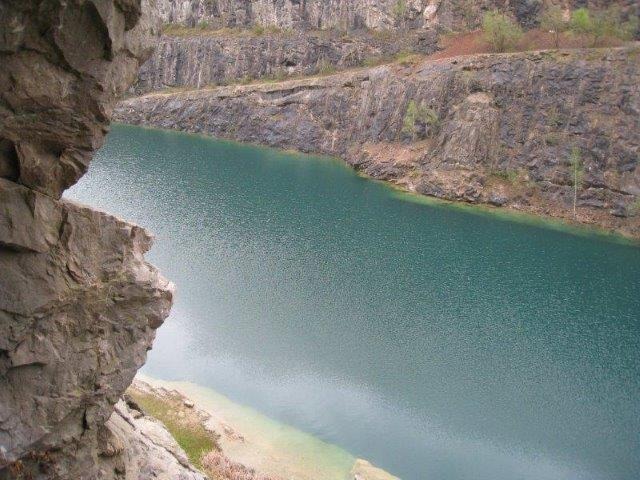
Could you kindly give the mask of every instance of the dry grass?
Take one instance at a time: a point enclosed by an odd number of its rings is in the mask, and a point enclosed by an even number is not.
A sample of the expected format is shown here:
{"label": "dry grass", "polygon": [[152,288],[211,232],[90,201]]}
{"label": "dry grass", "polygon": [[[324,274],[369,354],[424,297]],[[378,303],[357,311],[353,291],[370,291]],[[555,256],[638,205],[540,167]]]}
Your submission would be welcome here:
{"label": "dry grass", "polygon": [[184,406],[182,399],[169,397],[165,398],[131,389],[127,392],[141,408],[144,412],[162,422],[180,446],[184,450],[192,464],[198,468],[203,468],[203,459],[208,453],[221,451],[218,442],[219,436],[207,430],[191,409]]}
{"label": "dry grass", "polygon": [[215,480],[275,480],[270,477],[259,474],[253,469],[232,461],[220,452],[212,451],[203,457],[202,463],[205,471],[209,477]]}

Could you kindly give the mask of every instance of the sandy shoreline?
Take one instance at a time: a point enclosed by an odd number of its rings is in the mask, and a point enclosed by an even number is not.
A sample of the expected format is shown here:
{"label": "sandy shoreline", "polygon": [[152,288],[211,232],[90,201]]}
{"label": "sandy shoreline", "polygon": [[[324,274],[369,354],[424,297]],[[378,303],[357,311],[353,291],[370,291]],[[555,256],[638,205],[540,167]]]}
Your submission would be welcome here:
{"label": "sandy shoreline", "polygon": [[176,392],[188,402],[192,402],[194,410],[199,411],[206,417],[206,428],[219,434],[219,444],[225,456],[231,460],[254,470],[260,474],[278,480],[399,480],[391,475],[354,456],[337,446],[330,444],[294,428],[275,421],[250,408],[239,405],[210,389],[188,382],[170,382],[157,379],[138,373],[133,385],[134,389],[144,390],[150,387],[150,393],[158,395],[164,392]]}

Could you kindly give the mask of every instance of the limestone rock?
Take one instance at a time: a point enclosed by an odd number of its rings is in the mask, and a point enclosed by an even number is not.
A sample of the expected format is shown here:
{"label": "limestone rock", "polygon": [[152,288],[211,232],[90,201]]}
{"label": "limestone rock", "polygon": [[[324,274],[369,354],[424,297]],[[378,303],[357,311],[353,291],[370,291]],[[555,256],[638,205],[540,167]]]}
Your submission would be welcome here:
{"label": "limestone rock", "polygon": [[2,176],[11,177],[11,171],[18,173],[17,183],[54,197],[59,197],[64,189],[75,183],[86,170],[93,152],[103,141],[113,102],[135,79],[139,66],[151,54],[151,45],[147,33],[153,28],[151,19],[141,17],[140,0],[124,0],[50,1],[45,6],[36,0],[8,0],[0,4],[0,87],[0,140],[6,153],[0,171],[8,171]]}
{"label": "limestone rock", "polygon": [[[224,27],[247,28],[258,25],[283,29],[308,30],[318,29],[327,30],[336,29],[341,31],[367,29],[380,31],[413,28],[437,27],[447,30],[463,30],[476,28],[481,24],[484,13],[495,8],[510,14],[523,25],[530,26],[536,25],[543,2],[539,0],[429,0],[406,0],[403,15],[399,15],[396,8],[398,0],[216,0],[158,0],[158,11],[163,22],[219,29]],[[591,7],[607,7],[611,2],[607,0],[549,0],[554,3],[575,8],[587,5]],[[639,13],[640,6],[636,0],[617,0],[624,11]]]}
{"label": "limestone rock", "polygon": [[[115,114],[120,121],[208,134],[212,136],[340,156],[356,168],[373,177],[395,182],[408,190],[452,200],[497,205],[574,220],[569,159],[571,148],[580,147],[585,170],[578,220],[610,228],[632,236],[640,236],[640,216],[620,216],[621,210],[635,204],[640,192],[640,83],[640,57],[635,46],[615,49],[482,55],[423,62],[413,66],[389,65],[350,71],[322,78],[310,78],[267,84],[222,87],[160,95],[150,94],[120,103]],[[401,132],[410,101],[432,112],[436,117],[429,129],[421,128],[417,139],[409,139]]]}
{"label": "limestone rock", "polygon": [[[0,477],[92,479],[102,477],[99,455],[105,420],[145,359],[157,329],[169,313],[174,287],[144,260],[144,254],[152,245],[152,238],[144,229],[90,208],[60,199],[61,193],[84,173],[95,150],[102,144],[115,98],[127,89],[150,52],[150,36],[155,23],[144,14],[140,0],[8,0],[0,3],[0,172]],[[108,457],[127,451],[128,442],[114,438],[104,449]]]}
{"label": "limestone rock", "polygon": [[374,466],[366,460],[361,459],[357,459],[350,473],[350,480],[399,480],[398,478],[381,469]]}
{"label": "limestone rock", "polygon": [[189,480],[206,480],[205,476],[190,465],[186,455],[163,425],[156,420],[145,415],[132,404],[121,400],[116,405],[113,413],[103,427],[99,444],[99,462],[101,469],[100,480],[128,479]]}
{"label": "limestone rock", "polygon": [[245,79],[259,79],[263,77],[284,78],[288,76],[317,74],[327,67],[342,69],[361,65],[370,60],[393,57],[401,52],[433,53],[437,48],[437,36],[435,30],[412,30],[401,35],[396,35],[392,42],[385,38],[366,32],[353,32],[347,36],[338,32],[313,33],[297,32],[285,33],[268,33],[258,36],[250,34],[242,35],[222,35],[162,36],[154,54],[141,68],[139,78],[134,88],[134,94],[140,94],[169,87],[191,87],[198,88],[236,82]]}
{"label": "limestone rock", "polygon": [[65,201],[57,201],[63,220],[58,232],[59,236],[48,251],[40,253],[16,253],[10,250],[0,250],[0,270],[2,274],[2,293],[0,297],[0,366],[0,442],[6,462],[12,462],[32,451],[51,451],[65,445],[86,442],[82,438],[93,432],[110,416],[112,407],[143,363],[154,336],[154,331],[168,314],[174,288],[151,266],[144,261],[143,254],[151,247],[151,238],[144,230],[103,213]]}

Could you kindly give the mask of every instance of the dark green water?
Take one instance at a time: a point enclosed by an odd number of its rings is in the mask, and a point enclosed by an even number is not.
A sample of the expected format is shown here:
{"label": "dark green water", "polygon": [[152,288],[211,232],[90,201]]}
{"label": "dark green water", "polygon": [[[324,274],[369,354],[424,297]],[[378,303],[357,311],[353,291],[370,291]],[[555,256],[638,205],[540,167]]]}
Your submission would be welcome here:
{"label": "dark green water", "polygon": [[578,235],[452,208],[404,201],[383,185],[360,178],[339,162],[216,141],[188,135],[117,126],[84,178],[68,195],[146,226],[157,234],[157,242],[149,257],[180,288],[171,318],[160,331],[144,372],[156,377],[194,381],[338,445],[407,480],[640,479],[640,248],[616,243],[598,236]]}

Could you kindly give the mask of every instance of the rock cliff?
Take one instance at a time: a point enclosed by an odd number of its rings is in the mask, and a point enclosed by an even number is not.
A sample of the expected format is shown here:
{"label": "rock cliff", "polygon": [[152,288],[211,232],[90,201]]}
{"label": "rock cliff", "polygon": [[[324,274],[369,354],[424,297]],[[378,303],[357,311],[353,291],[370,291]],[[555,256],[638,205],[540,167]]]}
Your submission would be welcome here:
{"label": "rock cliff", "polygon": [[[536,52],[500,55],[482,55],[402,65],[394,64],[322,77],[277,83],[205,89],[172,94],[158,93],[131,99],[119,105],[115,115],[119,121],[170,128],[274,146],[337,155],[370,176],[393,182],[408,190],[445,199],[491,204],[600,225],[633,236],[640,236],[640,168],[640,51],[637,46],[629,48],[557,52]],[[578,156],[580,174],[574,215],[573,156]]]}
{"label": "rock cliff", "polygon": [[158,28],[142,13],[141,0],[7,0],[0,3],[0,229],[0,478],[139,478],[141,472],[126,447],[135,445],[141,430],[128,426],[122,409],[113,417],[114,406],[145,359],[157,329],[169,313],[174,288],[142,256],[151,247],[152,237],[141,228],[101,212],[61,199],[62,192],[81,177],[106,134],[113,103],[136,77],[139,66],[150,54],[149,33]]}
{"label": "rock cliff", "polygon": [[433,53],[437,47],[437,36],[434,30],[411,30],[391,39],[364,32],[354,32],[348,35],[332,32],[312,32],[268,33],[257,35],[247,32],[231,35],[215,35],[163,36],[151,58],[142,67],[133,92],[139,94],[171,87],[193,87],[198,88],[209,85],[235,83],[239,81],[267,77],[274,79],[289,76],[317,74],[324,71],[359,66],[369,61],[392,57],[402,52]]}
{"label": "rock cliff", "polygon": [[[399,2],[395,0],[307,0],[302,2],[287,0],[274,1],[252,0],[160,0],[158,12],[165,23],[164,33],[152,58],[142,67],[139,80],[132,92],[137,95],[170,87],[195,87],[236,83],[262,78],[279,79],[380,63],[395,56],[416,53],[429,54],[438,49],[438,33],[445,31],[466,31],[480,26],[485,11],[497,8],[508,13],[526,27],[536,26],[543,4],[542,0],[414,0]],[[608,1],[557,0],[556,3],[568,8],[582,6],[607,7]],[[627,0],[617,0],[616,4],[626,12],[640,15],[640,4]]]}
{"label": "rock cliff", "polygon": [[[509,13],[523,25],[530,26],[537,24],[537,19],[545,0],[404,0],[400,2],[396,0],[158,0],[158,10],[163,22],[182,24],[188,26],[205,25],[210,28],[232,27],[271,26],[283,29],[293,28],[297,30],[320,29],[352,30],[356,29],[389,30],[430,27],[436,26],[449,30],[475,28],[480,24],[483,12],[493,9],[499,9]],[[605,7],[613,2],[609,0],[550,0],[564,7],[578,7],[582,6]],[[619,0],[615,2],[628,10],[638,11],[640,7],[635,0]]]}

